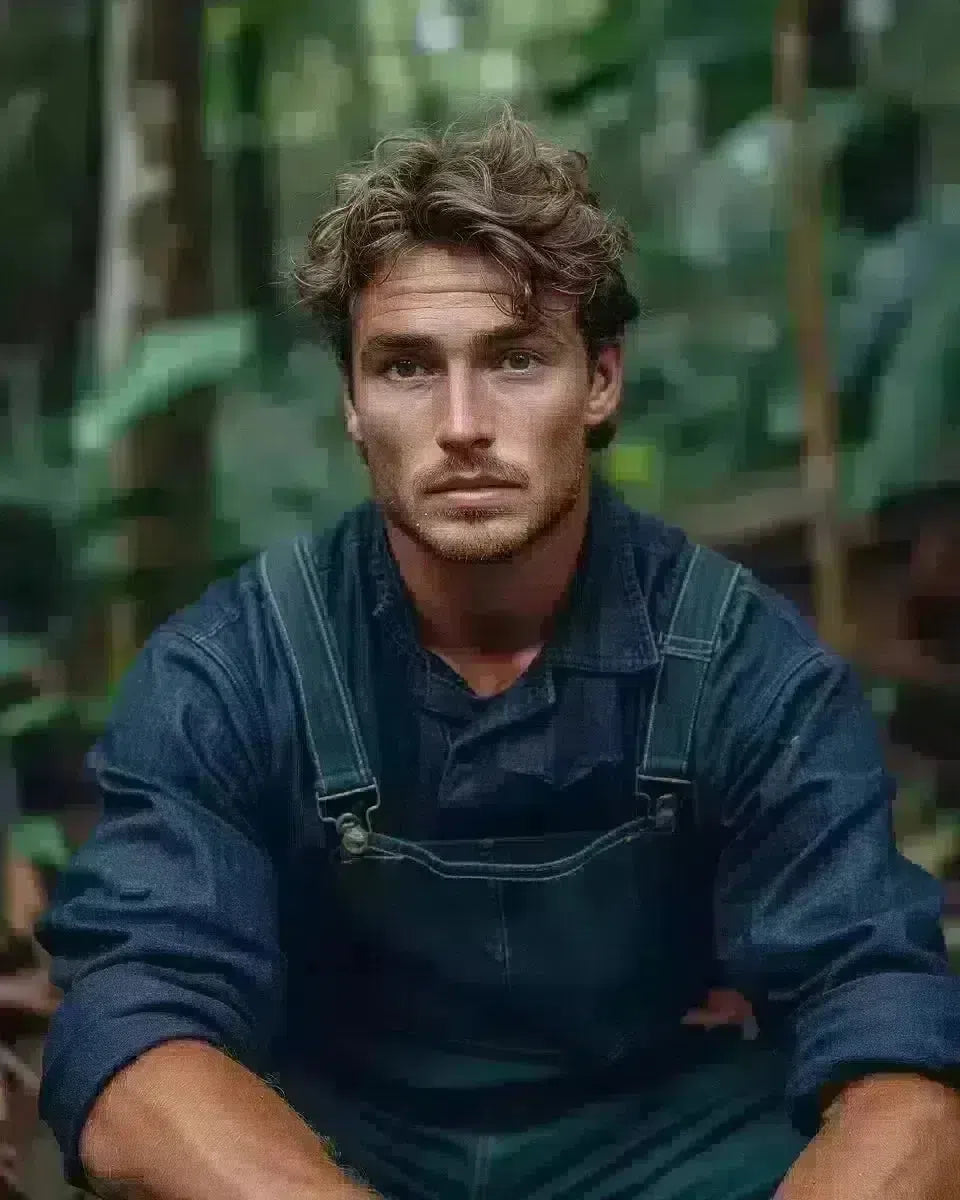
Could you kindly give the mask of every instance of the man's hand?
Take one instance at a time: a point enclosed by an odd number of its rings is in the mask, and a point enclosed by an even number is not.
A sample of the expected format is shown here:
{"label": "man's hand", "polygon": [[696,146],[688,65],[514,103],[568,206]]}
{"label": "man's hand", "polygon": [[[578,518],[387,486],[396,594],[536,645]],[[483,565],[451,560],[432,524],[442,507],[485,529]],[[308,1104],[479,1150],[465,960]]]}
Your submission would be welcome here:
{"label": "man's hand", "polygon": [[736,990],[715,988],[709,990],[701,1007],[689,1010],[682,1019],[681,1024],[698,1026],[708,1029],[732,1025],[738,1025],[742,1027],[745,1039],[756,1037],[756,1023],[751,1004]]}
{"label": "man's hand", "polygon": [[821,1130],[796,1161],[777,1193],[774,1200],[959,1200],[960,1194],[960,1092],[921,1076],[903,1074],[873,1075],[846,1086],[829,1107]]}
{"label": "man's hand", "polygon": [[41,1017],[51,1017],[62,999],[61,993],[50,982],[46,966],[22,969],[12,974],[0,976],[0,1015],[4,1012],[12,1012]]}

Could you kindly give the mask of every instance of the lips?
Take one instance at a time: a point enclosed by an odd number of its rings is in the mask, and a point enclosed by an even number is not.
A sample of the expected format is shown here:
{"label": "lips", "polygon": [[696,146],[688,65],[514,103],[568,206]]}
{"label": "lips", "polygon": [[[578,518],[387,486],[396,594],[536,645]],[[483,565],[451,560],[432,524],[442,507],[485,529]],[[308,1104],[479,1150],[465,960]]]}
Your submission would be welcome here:
{"label": "lips", "polygon": [[430,489],[431,494],[440,494],[453,492],[462,493],[509,489],[517,486],[503,481],[484,477],[475,477],[468,479],[463,478],[449,480],[440,486]]}

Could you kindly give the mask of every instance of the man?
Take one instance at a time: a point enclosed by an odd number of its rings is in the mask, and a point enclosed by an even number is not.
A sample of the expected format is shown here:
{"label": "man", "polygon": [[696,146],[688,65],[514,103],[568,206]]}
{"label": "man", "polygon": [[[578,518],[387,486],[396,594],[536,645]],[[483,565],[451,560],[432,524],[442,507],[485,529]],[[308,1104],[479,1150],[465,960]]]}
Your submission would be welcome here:
{"label": "man", "polygon": [[[59,1136],[71,1178],[129,1200],[391,1197],[716,1198],[947,1197],[960,1173],[960,1099],[951,1086],[960,1057],[960,987],[945,966],[938,885],[895,852],[889,793],[873,724],[849,669],[819,643],[789,606],[730,563],[625,506],[589,472],[589,451],[612,438],[621,395],[623,331],[637,310],[619,269],[627,238],[589,192],[583,159],[543,144],[508,114],[485,132],[399,141],[342,183],[338,206],[315,224],[298,284],[343,363],[347,429],[368,467],[375,501],[346,516],[330,534],[271,551],[156,632],[132,669],[109,730],[91,755],[106,815],[68,874],[42,932],[66,996],[48,1044],[41,1110]],[[695,1010],[712,985],[737,990],[751,1001],[764,1037],[750,1043]]]}

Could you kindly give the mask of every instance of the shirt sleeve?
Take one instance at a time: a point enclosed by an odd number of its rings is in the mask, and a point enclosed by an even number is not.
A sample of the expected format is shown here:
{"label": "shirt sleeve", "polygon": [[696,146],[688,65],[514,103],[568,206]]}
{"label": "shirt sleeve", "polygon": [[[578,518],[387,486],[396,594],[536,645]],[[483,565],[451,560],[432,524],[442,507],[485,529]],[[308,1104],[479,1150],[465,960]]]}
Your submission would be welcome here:
{"label": "shirt sleeve", "polygon": [[798,621],[768,613],[763,620],[745,620],[742,636],[727,649],[717,681],[708,735],[722,762],[721,834],[715,897],[716,939],[720,960],[732,985],[751,1000],[760,1025],[788,1047],[790,1059],[786,1098],[795,1126],[809,1136],[818,1128],[823,1087],[880,1071],[905,1070],[960,1083],[960,980],[949,970],[942,925],[943,891],[936,879],[900,854],[894,836],[892,802],[896,787],[885,766],[875,721],[851,666],[800,634]]}
{"label": "shirt sleeve", "polygon": [[102,817],[94,834],[66,868],[37,935],[52,958],[52,979],[66,994],[53,1020],[45,1048],[40,1110],[64,1153],[66,1178],[76,1186],[87,1186],[77,1150],[81,1129],[97,1096],[115,1073],[153,1046],[174,1039],[198,1039],[220,1047],[241,1061],[255,1061],[272,1035],[283,986],[274,871],[256,812],[267,757],[251,700],[241,694],[238,677],[214,646],[191,635],[167,630],[154,636],[132,666],[108,729],[87,759],[102,799]]}

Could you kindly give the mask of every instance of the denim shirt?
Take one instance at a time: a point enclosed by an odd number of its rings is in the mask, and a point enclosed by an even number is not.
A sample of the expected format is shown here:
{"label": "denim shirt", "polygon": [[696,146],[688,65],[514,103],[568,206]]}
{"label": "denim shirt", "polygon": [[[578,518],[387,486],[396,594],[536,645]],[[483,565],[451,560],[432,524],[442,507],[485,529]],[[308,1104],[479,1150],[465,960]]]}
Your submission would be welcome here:
{"label": "denim shirt", "polygon": [[[960,982],[946,966],[939,883],[897,851],[892,828],[893,781],[885,769],[874,721],[850,666],[823,646],[790,604],[742,570],[722,614],[688,746],[697,822],[639,835],[635,811],[639,737],[654,696],[668,627],[693,547],[682,532],[627,507],[604,485],[594,484],[585,550],[553,636],[531,668],[503,694],[481,699],[418,641],[416,620],[374,505],[344,516],[329,543],[329,572],[348,599],[337,629],[381,794],[376,826],[387,849],[360,866],[342,863],[303,823],[311,768],[297,689],[257,566],[250,563],[155,632],[130,670],[107,731],[88,758],[103,800],[103,820],[64,874],[38,935],[65,996],[47,1040],[40,1105],[64,1152],[68,1177],[82,1183],[77,1141],[90,1106],[112,1075],[147,1049],[172,1038],[197,1038],[221,1047],[256,1070],[283,1078],[286,1065],[374,1084],[378,1073],[432,1088],[482,1088],[483,1079],[553,1082],[627,1059],[636,1073],[680,1038],[680,1018],[714,982],[737,988],[752,1002],[760,1024],[790,1055],[786,1102],[800,1131],[815,1132],[821,1088],[845,1078],[898,1067],[952,1080],[960,1062]],[[492,869],[465,871],[455,864],[484,857],[497,859]],[[550,889],[527,881],[548,874]]]}

